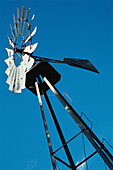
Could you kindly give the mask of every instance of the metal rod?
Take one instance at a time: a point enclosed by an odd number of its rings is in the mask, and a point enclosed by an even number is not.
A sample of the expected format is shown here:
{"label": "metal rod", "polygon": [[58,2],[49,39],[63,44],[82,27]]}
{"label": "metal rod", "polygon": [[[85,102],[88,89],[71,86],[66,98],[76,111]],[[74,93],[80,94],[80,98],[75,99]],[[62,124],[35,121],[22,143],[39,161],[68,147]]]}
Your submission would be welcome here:
{"label": "metal rod", "polygon": [[90,122],[91,126],[91,130],[92,129],[93,125],[89,118],[82,112],[81,113],[81,118],[83,114],[84,115],[86,119]]}
{"label": "metal rod", "polygon": [[103,139],[102,143],[105,141],[111,148],[112,150],[113,148],[109,142],[104,138]]}
{"label": "metal rod", "polygon": [[72,167],[62,160],[56,156],[54,156],[55,158],[56,159],[67,166],[67,167],[72,168]]}
{"label": "metal rod", "polygon": [[[64,149],[66,154],[71,166],[74,167],[71,169],[75,170],[76,169],[75,166],[74,162],[72,158],[71,154],[67,145],[65,145],[66,142],[62,131],[59,124],[55,114],[53,110],[52,106],[47,95],[45,91],[43,91],[43,89],[42,89],[44,97],[48,106],[49,109],[54,122],[57,130],[62,143],[64,145]],[[38,75],[38,80],[42,88],[42,86],[42,82],[39,76]]]}
{"label": "metal rod", "polygon": [[66,145],[75,138],[83,132],[84,131],[81,131],[73,137],[63,145],[57,149],[57,150],[52,153],[54,154],[62,148],[64,147],[65,144]]}
{"label": "metal rod", "polygon": [[[53,92],[62,104],[64,107],[74,120],[81,130],[83,130],[83,132],[93,146],[97,151],[102,158],[111,170],[112,168],[113,170],[113,165],[112,163],[113,157],[107,149],[101,142],[97,137],[91,130],[87,125],[77,113],[73,108],[61,94],[56,88],[52,85],[51,84],[47,79],[48,78],[44,77],[44,81],[46,82],[49,87]],[[104,153],[102,150],[102,149],[105,151]],[[100,146],[97,145],[99,144]],[[105,153],[106,151],[106,155]]]}
{"label": "metal rod", "polygon": [[89,159],[98,152],[96,151],[93,153],[85,159],[82,161],[77,165],[76,164],[76,169],[78,167]]}
{"label": "metal rod", "polygon": [[[82,132],[82,136],[83,144],[84,152],[85,160],[86,158],[86,151],[85,146],[84,135],[83,137],[84,134]],[[88,170],[88,168],[87,159],[86,162],[86,169]]]}
{"label": "metal rod", "polygon": [[42,116],[44,126],[47,140],[50,154],[51,160],[52,162],[53,170],[57,170],[56,163],[55,159],[53,153],[52,155],[53,151],[52,146],[49,133],[46,120],[43,108],[41,97],[39,89],[38,84],[39,83],[35,82],[35,85],[38,98],[40,106],[40,108]]}
{"label": "metal rod", "polygon": [[69,98],[72,104],[70,105],[73,105],[73,101],[72,100],[69,96],[69,94],[68,96],[66,92],[63,92],[63,97],[64,95],[64,94]]}

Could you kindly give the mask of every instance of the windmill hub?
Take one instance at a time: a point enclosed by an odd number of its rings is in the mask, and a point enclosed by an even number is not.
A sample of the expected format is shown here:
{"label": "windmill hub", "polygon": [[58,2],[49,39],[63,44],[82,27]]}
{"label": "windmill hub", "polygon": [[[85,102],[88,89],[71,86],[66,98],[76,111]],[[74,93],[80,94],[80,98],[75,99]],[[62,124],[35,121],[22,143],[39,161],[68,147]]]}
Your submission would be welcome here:
{"label": "windmill hub", "polygon": [[22,61],[23,60],[22,57],[22,53],[23,49],[19,49],[15,47],[14,48],[14,62],[16,67],[18,67]]}
{"label": "windmill hub", "polygon": [[22,53],[24,49],[14,48],[14,52],[17,53],[23,54]]}

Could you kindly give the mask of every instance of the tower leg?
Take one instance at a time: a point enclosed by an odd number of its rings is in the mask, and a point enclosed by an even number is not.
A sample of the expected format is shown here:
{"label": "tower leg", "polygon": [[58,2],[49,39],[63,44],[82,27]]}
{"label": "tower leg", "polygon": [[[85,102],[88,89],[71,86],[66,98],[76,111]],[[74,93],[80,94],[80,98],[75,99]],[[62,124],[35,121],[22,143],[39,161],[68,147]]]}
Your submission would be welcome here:
{"label": "tower leg", "polygon": [[44,126],[47,140],[50,154],[53,168],[53,170],[57,170],[56,163],[55,159],[53,153],[52,155],[53,151],[52,146],[49,133],[46,120],[44,112],[41,98],[39,89],[38,84],[36,81],[35,85],[38,98],[40,106],[40,108],[42,116]]}
{"label": "tower leg", "polygon": [[[100,141],[87,125],[77,113],[72,107],[60,93],[56,88],[52,85],[51,84],[47,79],[48,78],[44,77],[44,80],[49,87],[53,92],[62,104],[67,111],[71,116],[76,123],[83,132],[87,138],[99,154],[111,170],[112,168],[113,170],[113,163],[112,165],[113,157],[106,148]],[[103,149],[104,151],[101,150]]]}
{"label": "tower leg", "polygon": [[[46,92],[44,91],[43,90],[44,89],[42,89],[44,97],[45,99],[49,109],[54,122],[57,130],[62,143],[64,145],[64,149],[70,164],[73,170],[76,170],[74,162],[72,158],[71,154],[67,145],[65,145],[66,143],[65,139],[59,124],[53,109],[48,97]],[[42,88],[42,86],[42,82],[39,76],[38,75],[38,80]]]}

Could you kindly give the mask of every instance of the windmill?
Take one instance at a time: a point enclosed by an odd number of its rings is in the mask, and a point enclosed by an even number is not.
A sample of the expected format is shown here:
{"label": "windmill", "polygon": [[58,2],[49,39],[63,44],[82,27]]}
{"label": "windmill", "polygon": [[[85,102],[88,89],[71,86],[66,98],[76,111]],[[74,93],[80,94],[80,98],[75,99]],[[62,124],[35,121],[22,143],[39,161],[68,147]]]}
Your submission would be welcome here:
{"label": "windmill", "polygon": [[[66,166],[72,169],[77,169],[81,164],[85,162],[94,155],[98,153],[110,169],[113,169],[113,163],[112,165],[113,157],[104,145],[97,137],[89,127],[67,101],[56,88],[54,85],[60,80],[61,76],[49,63],[53,63],[66,64],[76,67],[99,73],[98,71],[89,60],[76,59],[72,58],[65,58],[62,60],[57,60],[49,58],[37,56],[34,56],[33,53],[39,43],[32,44],[32,39],[36,32],[37,28],[36,26],[32,32],[31,29],[31,24],[34,18],[34,14],[30,21],[28,21],[28,16],[30,9],[27,10],[25,15],[25,8],[23,5],[21,16],[19,8],[17,8],[17,21],[14,13],[13,15],[14,23],[14,27],[10,26],[12,34],[9,40],[10,48],[6,48],[8,54],[8,58],[5,61],[8,66],[6,73],[8,77],[6,82],[9,84],[9,90],[15,93],[21,93],[23,88],[27,88],[34,94],[38,96],[39,103],[46,135],[47,140],[51,158],[53,169],[57,169],[56,160],[60,161]],[[65,139],[59,123],[57,119],[51,103],[47,94],[47,90],[51,89],[56,96],[70,115],[75,122],[77,124],[81,131],[80,133],[83,133],[95,149],[95,152],[83,160],[79,165],[75,165],[75,163],[73,159],[67,144],[69,143]],[[55,125],[60,139],[62,143],[62,147],[63,147],[69,162],[69,164],[64,161],[60,158],[54,155],[60,148],[53,152],[50,136],[47,123],[44,112],[43,105],[41,98],[42,94],[44,97]],[[75,137],[79,135],[78,133]]]}

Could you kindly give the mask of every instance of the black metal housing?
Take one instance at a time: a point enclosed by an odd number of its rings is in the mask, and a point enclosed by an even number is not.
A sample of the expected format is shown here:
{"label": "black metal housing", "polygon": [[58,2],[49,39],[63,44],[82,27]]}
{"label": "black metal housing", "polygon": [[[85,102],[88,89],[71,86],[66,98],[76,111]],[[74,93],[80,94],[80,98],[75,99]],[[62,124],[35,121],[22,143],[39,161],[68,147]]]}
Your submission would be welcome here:
{"label": "black metal housing", "polygon": [[[40,62],[36,64],[35,64],[31,70],[26,73],[26,88],[36,95],[37,95],[35,85],[36,79],[40,74],[43,77],[47,77],[47,79],[52,83],[50,84],[54,85],[60,80],[61,76],[48,62]],[[42,84],[43,88],[43,92],[44,91],[50,90],[49,89],[48,85],[44,82]],[[41,95],[43,94],[43,93],[40,87],[40,83],[39,82],[39,87]]]}

